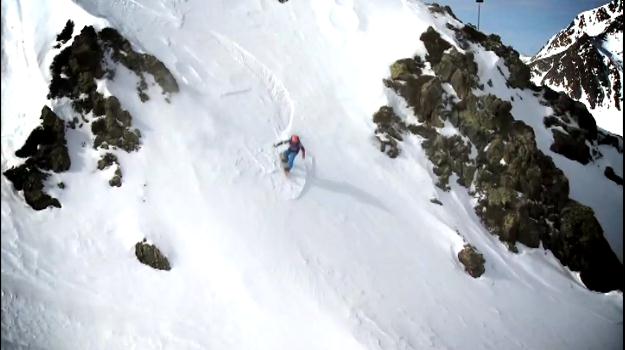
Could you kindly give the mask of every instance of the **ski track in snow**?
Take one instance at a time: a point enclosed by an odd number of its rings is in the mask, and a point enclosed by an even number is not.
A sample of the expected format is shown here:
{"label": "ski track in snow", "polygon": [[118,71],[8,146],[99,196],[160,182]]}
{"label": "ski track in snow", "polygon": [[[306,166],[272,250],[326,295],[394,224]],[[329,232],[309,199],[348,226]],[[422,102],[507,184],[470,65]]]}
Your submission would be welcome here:
{"label": "ski track in snow", "polygon": [[276,115],[272,118],[274,131],[276,138],[286,138],[292,127],[294,111],[293,102],[287,90],[281,80],[251,54],[234,41],[215,31],[210,32],[218,41],[231,55],[234,60],[246,67],[264,84],[271,96],[274,103],[277,107]]}
{"label": "ski track in snow", "polygon": [[[211,34],[230,55],[233,60],[245,68],[263,84],[271,99],[271,103],[274,108],[269,119],[276,141],[288,138],[293,127],[294,111],[294,103],[282,81],[253,55],[243,48],[233,40],[212,30]],[[250,163],[258,169],[260,173],[270,176],[271,187],[285,199],[297,199],[302,194],[305,187],[312,162],[312,157],[309,163],[301,159],[299,154],[294,168],[287,180],[279,167],[273,159],[277,157],[279,162],[279,154],[274,157],[269,145],[264,146],[254,152],[248,147],[242,148],[243,156],[248,158],[251,162],[236,164],[241,168],[246,167]],[[225,92],[220,95],[224,98],[252,92],[253,88],[244,88]]]}

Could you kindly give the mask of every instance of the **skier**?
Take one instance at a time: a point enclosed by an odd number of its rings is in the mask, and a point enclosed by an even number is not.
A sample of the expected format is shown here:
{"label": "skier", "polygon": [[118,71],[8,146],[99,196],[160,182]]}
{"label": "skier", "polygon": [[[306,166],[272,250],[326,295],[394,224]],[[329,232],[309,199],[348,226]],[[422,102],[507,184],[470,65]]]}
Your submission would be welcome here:
{"label": "skier", "polygon": [[284,170],[287,175],[293,167],[295,158],[301,149],[302,153],[302,159],[305,159],[305,149],[300,140],[299,135],[292,135],[290,139],[288,140],[281,141],[276,144],[274,144],[274,148],[286,143],[289,143],[289,147],[281,154],[281,160],[284,166],[285,164]]}

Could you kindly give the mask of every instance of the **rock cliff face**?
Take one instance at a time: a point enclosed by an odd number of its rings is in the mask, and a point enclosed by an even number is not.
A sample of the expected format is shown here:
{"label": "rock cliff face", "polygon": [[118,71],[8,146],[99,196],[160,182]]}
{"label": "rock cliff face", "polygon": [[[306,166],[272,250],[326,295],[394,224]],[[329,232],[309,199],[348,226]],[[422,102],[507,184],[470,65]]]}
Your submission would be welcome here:
{"label": "rock cliff face", "polygon": [[569,25],[554,36],[528,63],[532,71],[532,79],[536,84],[548,86],[555,90],[563,92],[572,98],[585,104],[597,121],[600,127],[622,135],[622,120],[621,115],[623,106],[623,0],[614,0],[604,6],[579,14]]}
{"label": "rock cliff face", "polygon": [[[581,271],[581,278],[590,289],[604,291],[622,288],[622,265],[608,244],[592,209],[570,198],[568,178],[537,145],[534,129],[512,114],[513,104],[491,93],[485,94],[479,73],[476,55],[483,55],[483,49],[494,52],[507,68],[506,81],[499,95],[514,89],[528,90],[539,103],[551,108],[553,115],[544,116],[544,127],[553,133],[552,151],[584,165],[603,157],[598,150],[600,144],[609,144],[622,154],[622,139],[600,131],[584,105],[546,87],[537,87],[530,80],[530,72],[515,50],[502,44],[498,36],[487,36],[468,26],[449,26],[455,37],[454,43],[446,41],[432,26],[420,37],[427,51],[425,57],[401,58],[390,66],[390,77],[384,81],[385,86],[402,98],[415,114],[401,119],[391,106],[383,106],[373,115],[381,151],[394,158],[401,154],[401,142],[410,134],[420,136],[422,146],[433,165],[433,172],[438,178],[438,186],[445,191],[450,190],[450,180],[455,177],[457,183],[468,188],[477,199],[475,211],[489,231],[496,235],[514,252],[518,242],[530,247],[544,246],[573,271]],[[456,134],[443,133],[444,128],[457,130]],[[433,5],[433,10],[440,11],[440,7]]]}

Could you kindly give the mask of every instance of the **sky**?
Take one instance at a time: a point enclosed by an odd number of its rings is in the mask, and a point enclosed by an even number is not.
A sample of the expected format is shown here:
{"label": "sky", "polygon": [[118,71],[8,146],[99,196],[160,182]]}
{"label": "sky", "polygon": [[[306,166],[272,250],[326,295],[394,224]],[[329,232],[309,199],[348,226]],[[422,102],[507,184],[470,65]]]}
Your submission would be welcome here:
{"label": "sky", "polygon": [[[555,34],[570,24],[578,13],[601,6],[609,2],[608,0],[484,0],[481,6],[480,30],[486,33],[495,33],[500,35],[505,44],[512,46],[523,55],[532,56],[537,53],[544,44]],[[435,0],[434,2],[444,5],[449,5],[457,16],[464,22],[477,24],[477,3],[473,0]]]}

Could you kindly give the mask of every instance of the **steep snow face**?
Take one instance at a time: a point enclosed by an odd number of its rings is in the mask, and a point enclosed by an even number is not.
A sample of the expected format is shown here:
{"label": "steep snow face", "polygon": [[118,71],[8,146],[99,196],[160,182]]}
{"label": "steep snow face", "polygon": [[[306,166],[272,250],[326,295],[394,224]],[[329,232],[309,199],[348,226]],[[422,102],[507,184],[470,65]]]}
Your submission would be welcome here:
{"label": "steep snow face", "polygon": [[528,63],[532,69],[533,81],[539,85],[547,85],[555,90],[564,92],[573,98],[584,103],[592,113],[600,127],[623,136],[623,120],[622,116],[623,90],[623,0],[614,0],[598,8],[580,13],[567,28],[554,35],[547,43]]}
{"label": "steep snow face", "polygon": [[[88,147],[90,134],[80,129],[66,131],[73,168],[49,178],[45,189],[61,201],[63,209],[33,212],[2,176],[2,345],[7,348],[172,349],[533,349],[620,348],[622,341],[622,292],[591,293],[546,250],[521,248],[515,255],[484,229],[473,211],[474,199],[451,180],[452,191],[442,193],[434,184],[436,178],[416,136],[407,138],[402,155],[393,161],[378,150],[372,139],[372,113],[389,99],[381,82],[396,59],[425,53],[419,35],[433,25],[447,41],[454,42],[446,23],[459,24],[446,16],[432,16],[423,4],[414,1],[294,0],[284,3],[269,0],[107,1],[88,0],[41,3],[13,0],[2,1],[2,171],[20,162],[14,155],[36,123],[44,103],[69,122],[74,115],[67,100],[45,100],[55,36],[70,17],[78,30],[85,24],[116,27],[135,47],[161,59],[177,78],[181,91],[166,102],[155,85],[149,89],[153,98],[143,104],[136,93],[137,77],[120,66],[113,80],[99,82],[99,91],[117,96],[143,135],[140,152],[117,154],[125,173],[122,188],[108,187],[108,174],[95,171],[100,152]],[[272,143],[298,132],[307,149],[307,160],[297,159],[294,179],[282,175]],[[172,271],[156,271],[138,263],[133,254],[133,245],[144,237],[158,245],[171,261]],[[467,240],[483,252],[487,271],[479,279],[470,278],[455,257]],[[475,60],[492,75],[495,90],[505,88],[494,67],[500,64],[490,52]],[[522,111],[539,129],[544,110],[528,101]],[[491,90],[501,96],[513,96],[513,92]],[[67,186],[62,190],[55,186],[61,180]],[[436,197],[444,206],[430,203]]]}

